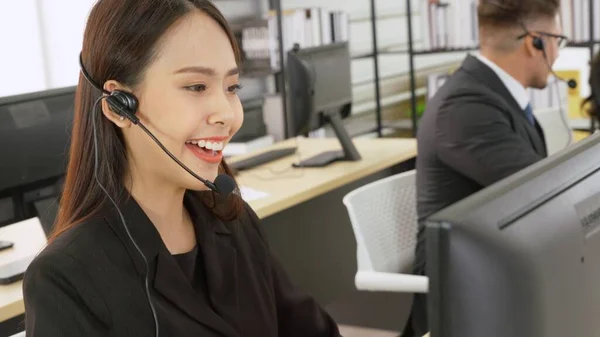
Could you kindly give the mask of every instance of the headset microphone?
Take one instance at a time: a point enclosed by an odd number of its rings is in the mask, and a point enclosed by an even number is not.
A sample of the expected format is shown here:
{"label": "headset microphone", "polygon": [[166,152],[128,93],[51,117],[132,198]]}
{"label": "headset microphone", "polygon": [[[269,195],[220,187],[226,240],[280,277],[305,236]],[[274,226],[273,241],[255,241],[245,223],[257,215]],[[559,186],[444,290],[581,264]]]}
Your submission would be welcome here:
{"label": "headset microphone", "polygon": [[[575,89],[577,86],[577,82],[573,79],[566,80],[556,74],[549,63],[545,49],[544,41],[539,37],[533,35],[533,47],[539,50],[543,53],[544,60],[549,70],[557,80],[561,81],[567,84],[568,88]],[[569,124],[563,111],[562,105],[560,101],[560,92],[558,87],[558,83],[555,83],[555,88],[556,92],[559,102],[558,106],[560,114],[561,120],[565,128],[565,129],[569,130],[568,137],[567,146],[571,145],[573,141],[572,131],[570,132],[571,128]]]}
{"label": "headset microphone", "polygon": [[566,83],[569,88],[573,89],[577,88],[578,85],[576,80],[572,79],[564,79],[555,73],[548,61],[547,54],[546,54],[544,41],[539,37],[535,36],[533,36],[533,47],[543,52],[544,60],[549,70],[556,79]]}
{"label": "headset microphone", "polygon": [[566,83],[569,88],[573,89],[577,88],[578,85],[576,80],[572,79],[565,79],[556,74],[553,69],[550,68],[550,70],[552,74],[556,79],[565,83]]}
{"label": "headset microphone", "polygon": [[235,183],[229,175],[223,174],[218,175],[213,183],[201,177],[196,174],[179,160],[153,135],[151,131],[146,128],[136,115],[138,104],[138,100],[132,93],[116,90],[110,92],[104,89],[95,82],[88,73],[84,66],[81,52],[79,58],[81,71],[85,79],[93,86],[102,92],[107,95],[106,100],[111,109],[119,115],[128,119],[133,123],[138,126],[174,161],[185,170],[211,190],[225,196],[229,195],[235,188]]}

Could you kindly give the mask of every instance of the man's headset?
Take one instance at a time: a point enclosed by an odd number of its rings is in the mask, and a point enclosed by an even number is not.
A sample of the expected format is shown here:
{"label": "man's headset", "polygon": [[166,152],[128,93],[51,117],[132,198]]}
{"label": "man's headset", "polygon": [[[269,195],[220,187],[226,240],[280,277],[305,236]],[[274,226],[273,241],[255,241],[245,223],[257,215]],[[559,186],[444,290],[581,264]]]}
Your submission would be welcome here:
{"label": "man's headset", "polygon": [[136,115],[138,107],[138,100],[134,94],[118,90],[110,92],[104,89],[93,80],[87,71],[84,65],[81,52],[79,58],[81,71],[84,77],[92,86],[101,91],[104,95],[97,99],[92,112],[94,121],[92,121],[93,126],[94,148],[94,174],[96,182],[111,202],[117,211],[123,224],[125,230],[130,240],[142,258],[145,266],[145,290],[147,299],[153,316],[155,327],[155,336],[159,337],[159,322],[157,316],[156,310],[152,301],[149,286],[149,264],[141,249],[130,233],[128,226],[122,213],[118,205],[106,189],[98,177],[97,171],[99,166],[97,129],[95,121],[99,103],[105,99],[111,110],[119,115],[122,121],[126,118],[146,132],[159,146],[164,152],[180,166],[197,179],[213,191],[225,196],[229,195],[235,188],[235,183],[231,177],[225,174],[218,175],[214,183],[202,178],[197,175],[174,156],[143,124]]}
{"label": "man's headset", "polygon": [[548,58],[546,53],[545,44],[541,37],[532,35],[526,30],[528,35],[532,36],[532,44],[534,48],[543,52],[544,59],[550,71],[555,78],[566,83],[569,88],[573,89],[577,88],[577,81],[573,79],[567,79],[569,80],[564,79],[556,74],[549,63]]}
{"label": "man's headset", "polygon": [[[518,22],[525,32],[525,34],[519,38],[526,36],[532,36],[532,44],[535,49],[542,51],[545,62],[549,70],[556,79],[565,83],[566,83],[569,88],[574,89],[578,86],[577,81],[573,79],[566,80],[556,74],[548,60],[544,41],[541,37],[534,35],[528,30],[523,21],[519,17]],[[556,94],[559,99],[559,111],[562,123],[568,131],[568,139],[567,146],[571,144],[573,140],[572,132],[570,132],[571,128],[563,111],[562,103],[560,105],[560,92],[558,86],[558,82],[555,85]],[[500,2],[492,0],[488,0],[485,2],[508,12],[513,12],[518,9]]]}
{"label": "man's headset", "polygon": [[[564,79],[556,74],[552,68],[548,61],[547,54],[545,48],[545,44],[542,38],[538,36],[533,35],[526,27],[521,17],[518,21],[520,25],[526,33],[523,37],[528,35],[532,37],[532,44],[534,48],[543,52],[544,59],[547,65],[549,70],[553,75],[557,79],[566,83],[570,89],[574,89],[578,86],[577,81],[573,79]],[[513,12],[519,9],[494,0],[486,0],[485,3],[492,5],[508,12]]]}

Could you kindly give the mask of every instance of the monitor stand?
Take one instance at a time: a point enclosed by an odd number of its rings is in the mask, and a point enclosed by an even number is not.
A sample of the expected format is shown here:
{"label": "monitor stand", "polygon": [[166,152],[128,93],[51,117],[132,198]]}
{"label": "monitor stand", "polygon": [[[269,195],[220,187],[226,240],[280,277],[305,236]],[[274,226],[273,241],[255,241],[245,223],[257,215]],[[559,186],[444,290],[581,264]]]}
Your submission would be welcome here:
{"label": "monitor stand", "polygon": [[358,151],[354,145],[351,138],[343,125],[342,120],[338,111],[335,112],[326,114],[324,116],[332,126],[338,139],[339,140],[343,150],[330,151],[324,152],[295,164],[292,165],[295,167],[323,167],[337,161],[357,161],[362,159]]}

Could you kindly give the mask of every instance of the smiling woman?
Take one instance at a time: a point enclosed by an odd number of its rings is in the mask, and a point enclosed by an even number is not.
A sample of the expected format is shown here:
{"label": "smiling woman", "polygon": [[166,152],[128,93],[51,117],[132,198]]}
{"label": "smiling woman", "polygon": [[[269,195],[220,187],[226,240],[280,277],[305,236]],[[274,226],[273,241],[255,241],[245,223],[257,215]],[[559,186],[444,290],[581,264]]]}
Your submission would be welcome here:
{"label": "smiling woman", "polygon": [[225,19],[208,0],[99,0],[91,12],[86,27],[81,57],[82,67],[88,74],[79,78],[69,164],[55,230],[48,246],[31,264],[24,279],[27,336],[259,336],[264,337],[339,336],[336,324],[312,299],[295,288],[278,262],[271,254],[255,212],[236,195],[223,196],[210,191],[194,175],[213,181],[220,174],[230,175],[221,152],[243,123],[243,112],[239,97],[239,49]]}

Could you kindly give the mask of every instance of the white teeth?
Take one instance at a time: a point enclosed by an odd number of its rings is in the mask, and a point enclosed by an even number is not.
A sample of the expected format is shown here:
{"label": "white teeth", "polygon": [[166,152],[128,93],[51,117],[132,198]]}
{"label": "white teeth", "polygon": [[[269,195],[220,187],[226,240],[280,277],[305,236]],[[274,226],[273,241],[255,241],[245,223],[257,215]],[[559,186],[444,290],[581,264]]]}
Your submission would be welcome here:
{"label": "white teeth", "polygon": [[[199,147],[205,148],[209,150],[217,151],[221,151],[224,147],[224,143],[222,142],[216,142],[201,140],[197,141],[190,141],[192,142]],[[189,143],[191,142],[186,142]]]}
{"label": "white teeth", "polygon": [[199,147],[215,151],[219,151],[223,150],[224,146],[224,142],[215,142],[203,140],[189,140],[191,141],[186,141],[186,144],[193,144],[198,146]]}

